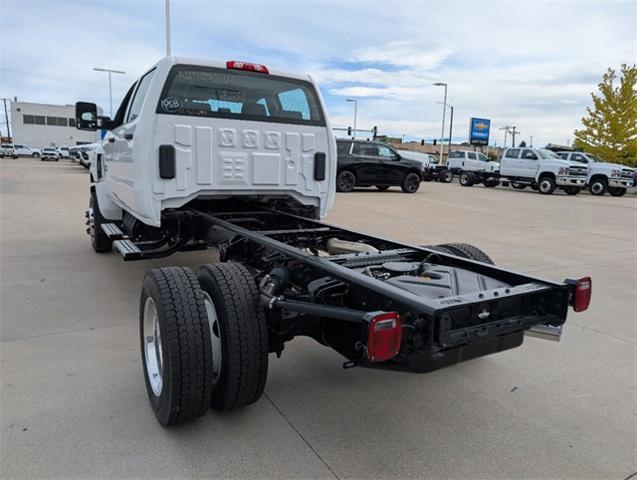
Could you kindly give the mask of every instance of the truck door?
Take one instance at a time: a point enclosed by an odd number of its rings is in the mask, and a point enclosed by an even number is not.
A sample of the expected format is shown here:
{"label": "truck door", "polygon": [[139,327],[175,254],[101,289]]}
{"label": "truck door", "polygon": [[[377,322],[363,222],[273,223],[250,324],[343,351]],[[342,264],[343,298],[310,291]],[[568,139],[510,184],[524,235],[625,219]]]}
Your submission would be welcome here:
{"label": "truck door", "polygon": [[519,158],[520,153],[520,149],[510,148],[506,150],[501,162],[500,171],[502,175],[517,177],[519,176],[523,176],[522,173],[521,161]]}
{"label": "truck door", "polygon": [[523,149],[520,158],[520,174],[519,176],[531,178],[535,176],[537,169],[537,162],[538,158],[536,153],[530,149]]}

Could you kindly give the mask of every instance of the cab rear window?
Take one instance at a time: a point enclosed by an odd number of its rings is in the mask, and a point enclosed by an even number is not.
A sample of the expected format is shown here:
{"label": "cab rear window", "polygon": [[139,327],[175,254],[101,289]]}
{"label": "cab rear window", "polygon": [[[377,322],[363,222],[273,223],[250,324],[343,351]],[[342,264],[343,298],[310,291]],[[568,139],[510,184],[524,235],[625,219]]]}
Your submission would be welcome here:
{"label": "cab rear window", "polygon": [[157,108],[157,113],[163,114],[235,119],[244,120],[325,126],[325,119],[315,89],[310,82],[260,73],[209,67],[179,65],[172,68],[162,92]]}

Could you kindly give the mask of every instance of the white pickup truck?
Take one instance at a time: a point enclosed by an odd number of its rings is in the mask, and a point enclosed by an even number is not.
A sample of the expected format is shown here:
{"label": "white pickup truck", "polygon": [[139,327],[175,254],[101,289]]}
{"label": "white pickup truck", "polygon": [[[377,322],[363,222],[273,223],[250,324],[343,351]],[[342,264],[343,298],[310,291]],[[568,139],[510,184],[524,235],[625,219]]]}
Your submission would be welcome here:
{"label": "white pickup truck", "polygon": [[543,194],[551,194],[558,188],[562,189],[569,195],[577,195],[586,184],[587,172],[587,165],[582,163],[566,161],[550,150],[518,147],[505,149],[499,165],[499,171],[493,172],[462,172],[460,184],[464,186],[471,186],[475,183],[482,182],[486,187],[501,182],[505,185],[509,183],[516,189],[524,189],[529,186]]}
{"label": "white pickup truck", "polygon": [[591,194],[599,196],[603,195],[607,192],[614,196],[622,196],[626,193],[627,189],[633,186],[635,175],[635,170],[624,165],[603,162],[605,161],[599,157],[593,154],[582,152],[563,151],[557,153],[561,158],[565,160],[583,163],[588,165],[587,184]]}
{"label": "white pickup truck", "polygon": [[[463,185],[474,177],[471,175],[463,175],[464,171],[473,173],[480,172],[488,173],[497,172],[499,168],[499,163],[494,161],[490,161],[487,156],[482,153],[468,150],[458,150],[450,153],[446,165],[446,170],[439,175],[439,179],[446,183],[451,182],[454,175],[458,175],[460,183]],[[490,187],[496,186],[497,182],[486,180],[484,184]]]}
{"label": "white pickup truck", "polygon": [[140,349],[148,399],[157,419],[163,426],[183,422],[205,414],[209,407],[224,411],[256,402],[265,390],[270,352],[281,356],[286,343],[299,336],[307,336],[343,355],[346,367],[378,368],[424,373],[463,361],[520,346],[526,334],[559,340],[569,307],[578,312],[587,309],[593,286],[589,276],[557,283],[496,267],[488,256],[478,248],[458,243],[422,247],[392,241],[321,222],[334,200],[337,165],[336,144],[319,91],[311,77],[273,70],[258,64],[170,57],[161,60],[130,87],[114,119],[98,116],[95,103],[76,103],[76,126],[84,130],[107,129],[91,163],[90,205],[87,214],[88,232],[96,252],[107,252],[113,247],[127,260],[155,259],[180,251],[216,249],[219,261],[193,269],[182,267],[151,268],[144,277],[139,304]]}

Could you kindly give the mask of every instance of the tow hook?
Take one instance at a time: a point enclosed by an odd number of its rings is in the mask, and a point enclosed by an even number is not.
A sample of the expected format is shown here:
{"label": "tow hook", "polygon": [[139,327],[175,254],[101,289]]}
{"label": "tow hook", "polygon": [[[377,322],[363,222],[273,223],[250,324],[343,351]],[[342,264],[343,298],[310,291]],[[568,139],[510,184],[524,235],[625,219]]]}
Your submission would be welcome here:
{"label": "tow hook", "polygon": [[536,325],[525,331],[525,335],[527,336],[553,341],[560,341],[563,329],[563,325],[556,325],[543,324],[541,325]]}

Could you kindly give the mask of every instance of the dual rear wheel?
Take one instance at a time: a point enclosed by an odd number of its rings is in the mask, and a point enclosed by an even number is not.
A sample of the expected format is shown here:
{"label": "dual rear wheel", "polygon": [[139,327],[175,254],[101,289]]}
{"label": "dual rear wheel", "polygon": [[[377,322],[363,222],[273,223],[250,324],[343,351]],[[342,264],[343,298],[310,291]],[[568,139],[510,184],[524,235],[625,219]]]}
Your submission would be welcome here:
{"label": "dual rear wheel", "polygon": [[190,268],[172,267],[151,269],[145,276],[140,301],[140,339],[145,381],[151,406],[160,424],[165,426],[184,422],[203,415],[210,406],[221,412],[252,403],[259,399],[266,383],[268,364],[268,339],[265,318],[258,306],[258,289],[249,271],[242,265],[230,263],[203,265],[194,272]]}

